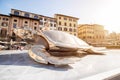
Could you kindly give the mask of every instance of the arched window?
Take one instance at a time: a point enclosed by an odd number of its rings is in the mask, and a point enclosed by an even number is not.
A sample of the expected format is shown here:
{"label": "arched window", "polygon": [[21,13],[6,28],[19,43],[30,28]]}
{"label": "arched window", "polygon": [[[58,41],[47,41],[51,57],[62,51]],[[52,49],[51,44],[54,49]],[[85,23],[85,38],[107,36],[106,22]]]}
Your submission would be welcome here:
{"label": "arched window", "polygon": [[34,27],[34,30],[38,29],[36,28],[38,27]]}
{"label": "arched window", "polygon": [[53,25],[51,22],[50,24],[51,28]]}
{"label": "arched window", "polygon": [[7,30],[5,29],[1,29],[1,33],[0,33],[2,37],[5,37],[7,34]]}
{"label": "arched window", "polygon": [[5,22],[4,21],[1,25],[5,27],[9,26],[7,25],[9,24]]}
{"label": "arched window", "polygon": [[59,22],[59,25],[61,25],[61,22]]}
{"label": "arched window", "polygon": [[67,23],[65,21],[64,26],[67,26]]}
{"label": "arched window", "polygon": [[56,24],[54,24],[54,27],[56,27]]}
{"label": "arched window", "polygon": [[61,27],[57,27],[59,28],[57,29],[61,31],[63,29]]}
{"label": "arched window", "polygon": [[69,28],[69,31],[72,32],[72,28]]}
{"label": "arched window", "polygon": [[43,25],[43,23],[44,22],[40,21],[40,25]]}
{"label": "arched window", "polygon": [[75,23],[74,26],[75,27],[76,27]]}
{"label": "arched window", "polygon": [[69,26],[71,27],[72,25],[70,22]]}
{"label": "arched window", "polygon": [[76,29],[74,29],[74,32],[76,32]]}
{"label": "arched window", "polygon": [[67,28],[64,28],[64,31],[67,31]]}

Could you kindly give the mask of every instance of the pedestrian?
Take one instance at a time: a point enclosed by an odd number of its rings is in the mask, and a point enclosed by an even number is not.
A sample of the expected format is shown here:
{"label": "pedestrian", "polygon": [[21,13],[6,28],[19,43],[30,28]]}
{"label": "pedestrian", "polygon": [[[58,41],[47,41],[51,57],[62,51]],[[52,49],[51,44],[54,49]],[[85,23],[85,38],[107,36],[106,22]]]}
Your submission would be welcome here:
{"label": "pedestrian", "polygon": [[19,50],[19,45],[17,45],[17,50]]}

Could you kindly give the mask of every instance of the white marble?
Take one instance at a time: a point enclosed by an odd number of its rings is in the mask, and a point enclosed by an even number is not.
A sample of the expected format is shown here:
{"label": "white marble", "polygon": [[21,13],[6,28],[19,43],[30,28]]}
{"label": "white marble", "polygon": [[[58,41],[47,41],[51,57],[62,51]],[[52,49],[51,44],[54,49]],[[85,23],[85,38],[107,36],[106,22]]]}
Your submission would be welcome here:
{"label": "white marble", "polygon": [[91,76],[113,70],[119,68],[120,68],[120,50],[108,50],[102,49],[104,50],[106,55],[90,55],[83,57],[80,61],[75,63],[76,64],[71,64],[68,66],[56,67],[52,65],[48,65],[40,64],[36,62],[30,58],[27,51],[26,50],[20,51],[22,50],[10,51],[0,51],[0,80],[79,80],[84,79]]}

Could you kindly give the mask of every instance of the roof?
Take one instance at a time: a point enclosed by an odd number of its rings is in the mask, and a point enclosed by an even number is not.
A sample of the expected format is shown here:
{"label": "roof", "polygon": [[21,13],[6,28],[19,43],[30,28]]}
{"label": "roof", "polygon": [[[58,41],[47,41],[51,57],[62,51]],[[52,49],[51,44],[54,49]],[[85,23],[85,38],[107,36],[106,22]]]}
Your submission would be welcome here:
{"label": "roof", "polygon": [[72,18],[79,20],[79,18],[71,16],[60,14],[54,14],[57,16],[62,16]]}
{"label": "roof", "polygon": [[10,10],[15,10],[23,12],[32,14],[44,17],[48,18],[55,19],[55,18],[47,16],[42,15],[29,12],[16,9],[12,9]]}
{"label": "roof", "polygon": [[0,14],[0,16],[5,16],[10,17],[10,15],[2,14]]}
{"label": "roof", "polygon": [[28,17],[18,15],[10,14],[10,16],[12,16],[24,18],[36,20],[40,20],[39,19]]}

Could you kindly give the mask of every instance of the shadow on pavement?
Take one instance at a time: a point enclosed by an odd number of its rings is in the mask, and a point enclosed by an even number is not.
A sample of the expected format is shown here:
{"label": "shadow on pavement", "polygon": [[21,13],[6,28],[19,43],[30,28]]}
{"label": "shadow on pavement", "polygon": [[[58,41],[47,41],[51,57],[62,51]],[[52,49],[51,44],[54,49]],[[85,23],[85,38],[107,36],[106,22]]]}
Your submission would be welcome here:
{"label": "shadow on pavement", "polygon": [[72,67],[68,65],[64,66],[55,67],[55,66],[50,64],[48,65],[38,63],[33,60],[29,57],[28,53],[17,53],[13,54],[0,54],[0,65],[6,65],[10,66],[8,65],[22,66],[29,66],[37,68],[44,68],[54,70],[61,71],[65,71],[69,69],[72,69]]}

